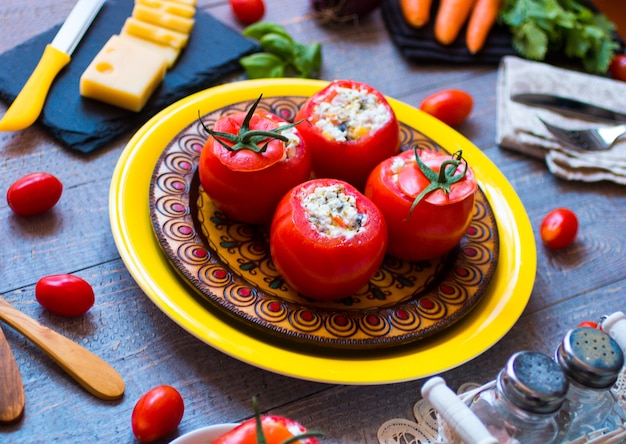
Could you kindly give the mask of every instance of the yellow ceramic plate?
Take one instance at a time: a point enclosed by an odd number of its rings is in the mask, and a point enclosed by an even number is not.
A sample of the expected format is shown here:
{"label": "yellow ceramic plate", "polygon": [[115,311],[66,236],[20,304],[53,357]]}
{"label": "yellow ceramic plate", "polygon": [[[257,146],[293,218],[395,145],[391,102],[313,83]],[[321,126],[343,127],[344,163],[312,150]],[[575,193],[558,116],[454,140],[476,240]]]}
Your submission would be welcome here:
{"label": "yellow ceramic plate", "polygon": [[490,286],[480,302],[468,315],[448,329],[424,341],[380,353],[346,354],[318,353],[268,342],[241,329],[207,308],[180,277],[163,253],[152,229],[149,208],[149,189],[155,163],[171,139],[201,114],[232,103],[257,98],[261,91],[265,97],[311,95],[325,86],[327,82],[313,80],[273,79],[246,81],[219,86],[192,95],[170,106],[155,116],[136,133],[122,153],[112,179],[110,194],[110,214],[113,235],[122,259],[138,284],[158,307],[175,322],[209,345],[244,362],[279,374],[320,382],[350,384],[372,384],[393,383],[427,377],[458,366],[474,358],[495,344],[516,322],[528,302],[534,282],[536,269],[536,251],[532,228],[520,200],[502,173],[470,141],[437,120],[403,103],[389,99],[399,119],[417,129],[450,152],[462,149],[492,207],[499,231],[500,247],[498,265]]}

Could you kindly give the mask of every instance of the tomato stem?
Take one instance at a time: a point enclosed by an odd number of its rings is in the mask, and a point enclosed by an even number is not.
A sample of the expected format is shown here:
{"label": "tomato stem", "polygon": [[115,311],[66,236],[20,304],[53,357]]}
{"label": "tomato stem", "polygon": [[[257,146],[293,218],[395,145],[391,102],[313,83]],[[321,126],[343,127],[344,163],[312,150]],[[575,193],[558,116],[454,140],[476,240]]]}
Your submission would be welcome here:
{"label": "tomato stem", "polygon": [[[420,158],[418,153],[417,146],[414,146],[415,159],[421,171],[431,183],[415,198],[409,211],[409,221],[414,209],[423,198],[428,194],[438,189],[442,189],[446,194],[450,193],[451,186],[464,178],[466,174],[468,167],[467,161],[462,156],[462,150],[453,153],[450,159],[443,161],[440,167],[439,173],[437,173],[427,166]],[[463,162],[465,167],[462,172],[455,174],[458,167]]]}
{"label": "tomato stem", "polygon": [[[269,143],[273,139],[277,139],[287,143],[288,138],[280,133],[301,123],[303,120],[293,123],[280,126],[270,131],[256,130],[250,130],[250,122],[258,105],[262,98],[262,93],[248,111],[243,121],[237,134],[213,131],[207,127],[200,118],[200,122],[205,130],[220,144],[229,151],[236,151],[244,149],[248,149],[254,152],[261,153],[265,152]],[[262,141],[267,141],[261,146],[259,145]]]}

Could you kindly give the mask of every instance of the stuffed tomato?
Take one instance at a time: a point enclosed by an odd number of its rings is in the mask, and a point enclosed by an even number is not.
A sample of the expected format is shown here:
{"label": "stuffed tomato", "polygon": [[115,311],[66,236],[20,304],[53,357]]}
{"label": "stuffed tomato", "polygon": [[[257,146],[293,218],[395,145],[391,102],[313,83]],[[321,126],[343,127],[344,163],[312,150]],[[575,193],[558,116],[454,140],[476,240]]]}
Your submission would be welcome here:
{"label": "stuffed tomato", "polygon": [[313,161],[313,172],[316,177],[335,178],[346,181],[362,191],[369,173],[381,161],[399,152],[399,123],[392,108],[381,93],[367,84],[348,80],[338,80],[332,82],[326,87],[309,98],[299,110],[296,120],[306,120],[299,128],[311,150]]}
{"label": "stuffed tomato", "polygon": [[421,150],[403,152],[380,163],[372,172],[367,181],[365,193],[379,208],[385,217],[389,230],[388,254],[403,260],[412,261],[433,259],[449,252],[458,244],[464,235],[471,221],[477,184],[472,170],[459,152],[452,155]]}
{"label": "stuffed tomato", "polygon": [[346,182],[334,179],[314,179],[296,186],[283,197],[276,210],[270,230],[270,250],[275,266],[287,283],[302,294],[315,300],[334,300],[349,296],[361,289],[376,273],[384,258],[387,245],[387,225],[379,209],[357,189]]}
{"label": "stuffed tomato", "polygon": [[205,192],[227,217],[237,221],[254,224],[270,223],[277,204],[284,194],[294,186],[310,178],[311,172],[311,156],[304,139],[295,124],[290,124],[275,114],[256,109],[259,102],[260,97],[247,113],[237,113],[220,117],[214,124],[213,129],[205,128],[210,135],[201,152],[198,167],[200,182]]}

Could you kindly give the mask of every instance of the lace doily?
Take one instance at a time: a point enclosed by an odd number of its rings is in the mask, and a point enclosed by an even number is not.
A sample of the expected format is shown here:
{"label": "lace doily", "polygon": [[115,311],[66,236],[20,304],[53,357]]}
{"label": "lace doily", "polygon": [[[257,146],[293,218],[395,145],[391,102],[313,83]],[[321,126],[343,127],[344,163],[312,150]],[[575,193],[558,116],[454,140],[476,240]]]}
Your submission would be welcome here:
{"label": "lace doily", "polygon": [[[454,431],[440,418],[432,405],[425,399],[420,399],[414,404],[413,413],[415,421],[402,418],[394,418],[385,422],[379,427],[377,435],[380,444],[456,444],[460,443]],[[598,433],[577,439],[569,444],[594,444],[626,442],[626,423],[617,430],[609,434]],[[622,370],[612,390],[619,406],[626,412],[626,370]],[[493,385],[493,381],[482,386],[475,383],[466,383],[459,387],[457,393],[463,401],[468,402],[479,391]]]}

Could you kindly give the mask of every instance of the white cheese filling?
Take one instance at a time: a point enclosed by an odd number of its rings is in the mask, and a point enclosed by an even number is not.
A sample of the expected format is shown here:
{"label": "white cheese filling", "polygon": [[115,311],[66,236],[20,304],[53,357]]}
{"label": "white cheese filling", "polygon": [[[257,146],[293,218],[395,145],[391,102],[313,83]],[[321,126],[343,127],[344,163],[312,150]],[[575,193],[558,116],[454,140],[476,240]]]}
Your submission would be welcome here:
{"label": "white cheese filling", "polygon": [[306,212],[307,219],[315,228],[319,233],[331,237],[338,237],[342,236],[349,239],[355,236],[363,227],[367,220],[367,215],[358,212],[355,197],[345,193],[344,186],[337,185],[322,186],[316,187],[313,193],[308,194],[302,197],[302,204]]}
{"label": "white cheese filling", "polygon": [[284,158],[293,158],[296,154],[296,149],[299,144],[300,146],[301,140],[299,136],[299,133],[295,127],[291,127],[278,133],[288,138],[287,142],[284,142],[285,152]]}
{"label": "white cheese filling", "polygon": [[357,89],[342,87],[336,87],[337,94],[331,100],[318,103],[313,110],[313,121],[327,139],[343,142],[350,140],[356,140],[384,126],[391,118],[391,112],[379,99],[376,95],[364,89]]}

